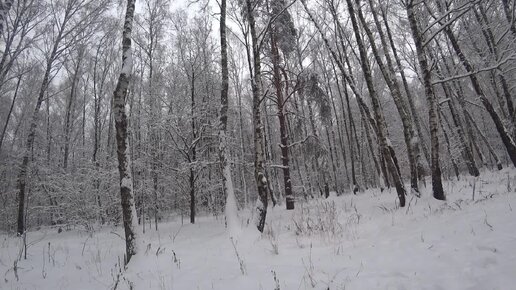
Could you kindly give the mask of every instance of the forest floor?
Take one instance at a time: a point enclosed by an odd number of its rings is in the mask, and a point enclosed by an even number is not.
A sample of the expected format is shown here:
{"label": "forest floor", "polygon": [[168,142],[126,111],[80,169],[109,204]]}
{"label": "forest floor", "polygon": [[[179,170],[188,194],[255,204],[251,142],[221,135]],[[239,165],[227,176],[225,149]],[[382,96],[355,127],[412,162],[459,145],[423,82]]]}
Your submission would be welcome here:
{"label": "forest floor", "polygon": [[159,224],[159,232],[149,228],[143,238],[140,254],[131,260],[128,272],[120,275],[119,268],[125,248],[122,229],[105,227],[94,232],[75,229],[58,233],[54,227],[28,233],[28,256],[18,260],[15,271],[14,262],[19,256],[21,242],[19,238],[4,234],[0,235],[0,289],[112,289],[118,279],[118,289],[127,289],[127,278],[137,285],[136,289],[333,289],[515,289],[516,281],[516,169],[506,169],[500,172],[483,172],[479,178],[461,177],[460,181],[445,181],[446,202],[434,200],[430,195],[430,189],[422,187],[423,198],[408,197],[408,207],[397,209],[394,190],[368,190],[357,195],[332,196],[328,199],[317,199],[306,202],[299,200],[294,211],[286,211],[283,207],[269,208],[265,233],[260,236],[252,224],[248,224],[252,211],[239,211],[242,228],[234,232],[231,240],[222,217],[201,217],[196,224],[181,224],[181,219]]}

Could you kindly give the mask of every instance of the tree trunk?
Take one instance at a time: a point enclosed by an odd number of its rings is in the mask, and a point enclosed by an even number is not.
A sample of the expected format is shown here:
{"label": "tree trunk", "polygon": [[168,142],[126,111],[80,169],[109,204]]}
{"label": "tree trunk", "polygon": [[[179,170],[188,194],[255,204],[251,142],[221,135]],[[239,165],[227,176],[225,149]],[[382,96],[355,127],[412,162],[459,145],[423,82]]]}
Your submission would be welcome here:
{"label": "tree trunk", "polygon": [[501,163],[499,158],[494,149],[483,132],[480,129],[472,117],[470,113],[466,110],[465,109],[465,114],[466,118],[473,126],[473,127],[477,132],[481,138],[488,148],[489,151],[495,161],[498,170],[504,169],[503,168],[502,163]]}
{"label": "tree trunk", "polygon": [[[442,121],[443,119],[444,118],[440,118],[440,123],[447,148],[448,155],[450,156],[450,160],[452,164],[453,169],[456,176],[457,180],[459,180],[460,174],[457,164],[456,159],[452,152],[451,147],[451,146],[447,131]],[[442,116],[442,113],[440,109],[439,112]]]}
{"label": "tree trunk", "polygon": [[285,112],[285,106],[286,104],[284,99],[281,81],[280,64],[280,58],[278,46],[277,47],[276,31],[272,30],[270,34],[271,40],[271,47],[273,70],[273,80],[276,91],[277,113],[280,129],[280,146],[282,165],[284,189],[285,190],[286,208],[288,210],[294,210],[294,198],[292,189],[292,185],[290,173],[289,156],[289,148],[286,117]]}
{"label": "tree trunk", "polygon": [[64,146],[63,169],[67,170],[68,164],[70,143],[70,136],[73,124],[74,104],[75,104],[76,90],[78,83],[79,73],[80,67],[82,60],[82,53],[79,53],[76,66],[75,65],[73,75],[72,77],[71,88],[68,100],[67,101],[67,107],[65,115],[64,132],[65,142]]}
{"label": "tree trunk", "polygon": [[195,74],[193,64],[192,67],[192,71],[190,91],[191,102],[190,113],[192,136],[192,143],[190,157],[190,171],[189,175],[190,195],[190,221],[193,225],[195,222],[195,209],[196,205],[195,190],[195,172],[194,168],[197,157],[196,143],[197,135],[195,111],[196,102],[195,101]]}
{"label": "tree trunk", "polygon": [[378,65],[383,75],[385,81],[390,91],[398,112],[400,116],[403,129],[405,145],[406,145],[410,171],[411,191],[419,197],[418,176],[418,166],[414,147],[418,146],[417,138],[414,138],[414,133],[412,117],[408,110],[404,100],[402,96],[400,87],[395,77],[395,70],[390,56],[390,52],[381,26],[375,11],[372,6],[371,0],[369,0],[374,21],[382,44],[384,57],[385,57],[385,65],[375,44],[375,38],[371,30],[368,26],[365,18],[360,7],[360,0],[354,0],[357,4],[357,14],[369,40],[372,51]]}
{"label": "tree trunk", "polygon": [[254,142],[255,151],[254,155],[255,179],[257,184],[258,194],[258,198],[256,207],[257,215],[256,226],[259,231],[263,233],[266,217],[269,192],[268,181],[266,177],[264,164],[265,160],[264,147],[263,127],[261,119],[261,110],[260,106],[262,99],[261,65],[260,49],[258,37],[256,31],[253,4],[251,0],[246,0],[246,10],[250,29],[252,44],[252,51],[254,70],[253,78],[251,82],[253,99],[253,110],[252,108],[253,116]]}
{"label": "tree trunk", "polygon": [[395,61],[402,80],[403,86],[408,100],[409,106],[415,125],[418,134],[419,140],[418,144],[421,146],[423,153],[428,164],[430,164],[430,154],[426,144],[419,117],[415,104],[414,100],[414,96],[411,91],[409,87],[407,79],[399,56],[395,45],[387,18],[385,9],[381,9],[383,21]]}
{"label": "tree trunk", "polygon": [[226,27],[226,0],[221,0],[220,32],[221,48],[221,68],[222,76],[221,99],[219,139],[219,157],[222,174],[222,186],[225,197],[225,208],[226,220],[230,229],[238,225],[238,221],[236,216],[237,210],[237,205],[235,196],[230,164],[229,163],[229,154],[227,138],[228,105],[228,95],[229,81],[227,48]]}
{"label": "tree trunk", "polygon": [[25,146],[25,151],[23,154],[22,162],[18,176],[17,184],[18,190],[18,207],[17,230],[18,235],[23,235],[26,229],[25,222],[25,201],[26,181],[29,169],[30,159],[32,149],[36,135],[36,130],[38,123],[38,119],[39,111],[41,106],[47,89],[50,82],[50,77],[54,61],[55,61],[60,42],[61,42],[64,28],[69,18],[68,10],[67,10],[55,41],[50,55],[47,60],[46,67],[41,85],[39,89],[38,97],[30,125]]}
{"label": "tree trunk", "polygon": [[126,245],[126,263],[129,263],[131,257],[138,252],[137,245],[137,217],[133,194],[133,183],[131,171],[131,162],[129,152],[128,120],[125,107],[131,76],[133,60],[131,44],[132,40],[132,31],[135,6],[135,0],[128,0],[125,17],[122,41],[122,68],[113,97],[113,111],[115,122],[117,150],[118,166],[120,178],[120,187],[122,211]]}
{"label": "tree trunk", "polygon": [[362,70],[371,99],[372,106],[377,126],[377,132],[380,149],[385,160],[394,182],[401,207],[405,207],[405,196],[406,194],[403,182],[396,164],[394,151],[389,147],[391,147],[389,139],[388,139],[386,127],[382,110],[380,106],[380,102],[373,82],[373,78],[371,69],[366,49],[362,39],[361,32],[360,32],[353,5],[351,0],[346,0],[350,17],[358,47],[360,56]]}
{"label": "tree trunk", "polygon": [[[499,59],[499,54],[497,44],[491,28],[492,23],[489,23],[485,10],[481,3],[478,4],[479,10],[473,9],[475,17],[480,25],[481,25],[483,34],[490,51],[493,55],[494,59]],[[512,121],[515,115],[513,101],[513,96],[511,95],[509,86],[507,80],[503,71],[499,69],[498,76],[500,81],[507,106],[509,114],[509,119]],[[511,23],[511,30],[514,24],[515,23]],[[503,106],[500,107],[503,113]]]}
{"label": "tree trunk", "polygon": [[[311,21],[321,36],[326,47],[340,71],[343,79],[343,87],[347,102],[348,112],[348,116],[350,119],[348,141],[350,136],[352,137],[354,125],[350,107],[349,98],[346,88],[346,84],[350,87],[352,91],[355,96],[359,106],[363,106],[363,108],[369,119],[374,128],[376,126],[375,121],[371,117],[369,109],[362,98],[360,91],[357,87],[352,76],[351,71],[349,72],[346,71],[342,58],[338,55],[330,44],[329,40],[325,36],[324,32],[320,26],[316,21],[314,17],[307,7],[305,0],[301,1],[305,11],[308,15]],[[359,190],[359,186],[356,180],[354,172],[353,159],[352,160],[353,190],[354,194]],[[350,141],[350,154],[353,158],[354,155],[352,141]],[[349,67],[349,58],[345,57],[344,56],[344,60]],[[338,25],[339,23],[337,19],[334,20],[336,21]],[[340,33],[342,29],[338,29],[337,29]],[[341,28],[339,24],[337,27]],[[376,127],[375,130],[376,133]]]}
{"label": "tree trunk", "polygon": [[439,162],[439,152],[438,129],[438,117],[436,97],[431,82],[431,74],[426,55],[425,54],[423,46],[423,37],[419,29],[416,18],[414,8],[414,0],[409,0],[406,7],[406,10],[413,39],[415,43],[417,56],[420,68],[423,78],[423,83],[428,104],[429,114],[430,133],[431,145],[431,163],[432,187],[434,199],[445,200],[445,196],[442,183],[441,170]]}
{"label": "tree trunk", "polygon": [[[444,83],[442,83],[443,90],[445,95],[448,100],[449,98],[448,104],[452,118],[454,124],[456,129],[456,134],[454,134],[459,141],[460,144],[461,154],[465,162],[468,169],[469,174],[475,177],[479,176],[479,171],[473,156],[472,149],[466,141],[465,137],[464,127],[461,119],[452,101],[452,95],[450,92],[450,88]],[[436,70],[440,73],[439,69]]]}
{"label": "tree trunk", "polygon": [[5,135],[10,119],[14,106],[18,93],[20,84],[22,79],[22,75],[19,75],[12,101],[6,119],[2,132],[0,136],[0,154],[1,152],[2,146],[5,136]]}
{"label": "tree trunk", "polygon": [[445,28],[445,32],[455,52],[459,58],[465,69],[469,74],[470,72],[469,78],[476,94],[477,94],[485,108],[488,112],[494,123],[499,135],[501,138],[506,148],[508,154],[514,166],[516,167],[516,145],[507,130],[501,119],[496,111],[486,96],[483,90],[471,64],[462,51],[458,42],[453,33],[449,27]]}

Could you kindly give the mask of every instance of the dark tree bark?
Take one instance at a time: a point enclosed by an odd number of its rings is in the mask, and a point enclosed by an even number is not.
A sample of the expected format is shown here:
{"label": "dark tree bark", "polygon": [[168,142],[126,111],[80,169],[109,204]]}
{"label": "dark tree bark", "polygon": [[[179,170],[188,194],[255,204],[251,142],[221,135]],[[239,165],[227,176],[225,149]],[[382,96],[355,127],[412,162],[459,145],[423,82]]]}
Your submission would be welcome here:
{"label": "dark tree bark", "polygon": [[22,79],[22,75],[19,75],[12,101],[11,102],[11,106],[10,106],[2,132],[0,136],[0,154],[2,150],[2,145],[4,140],[6,131],[8,126],[15,103],[16,99],[18,95],[20,84]]}
{"label": "dark tree bark", "polygon": [[190,90],[190,103],[191,101],[190,114],[191,114],[190,118],[192,134],[192,141],[191,152],[189,153],[190,161],[189,179],[190,191],[190,223],[195,224],[196,206],[196,201],[195,180],[196,170],[194,169],[195,163],[197,159],[197,150],[196,146],[197,142],[197,131],[195,111],[196,104],[195,95],[195,74],[194,69],[192,64],[192,72]]}
{"label": "dark tree bark", "polygon": [[270,41],[272,55],[273,73],[273,80],[276,91],[277,113],[280,129],[280,147],[282,164],[283,180],[285,193],[286,205],[286,210],[294,210],[294,199],[290,174],[289,155],[289,147],[286,116],[285,111],[286,100],[283,96],[283,90],[281,82],[280,61],[280,57],[277,42],[277,35],[275,29],[273,29],[270,34],[271,42]]}

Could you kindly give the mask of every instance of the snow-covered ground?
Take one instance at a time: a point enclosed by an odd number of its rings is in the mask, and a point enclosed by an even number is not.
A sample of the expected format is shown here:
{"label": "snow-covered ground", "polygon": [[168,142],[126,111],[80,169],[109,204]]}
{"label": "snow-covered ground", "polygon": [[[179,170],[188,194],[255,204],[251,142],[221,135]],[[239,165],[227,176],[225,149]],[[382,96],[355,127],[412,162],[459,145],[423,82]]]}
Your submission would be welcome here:
{"label": "snow-covered ground", "polygon": [[[139,253],[129,264],[130,271],[119,277],[119,265],[123,259],[124,246],[122,228],[104,228],[93,233],[76,230],[66,231],[58,234],[54,228],[28,233],[28,257],[17,262],[17,272],[13,265],[20,251],[19,238],[5,235],[0,235],[0,289],[112,289],[117,279],[119,289],[126,288],[125,276],[141,289],[419,289],[516,289],[516,170],[508,169],[497,173],[485,172],[478,179],[463,177],[461,181],[445,182],[448,201],[440,202],[431,198],[429,188],[423,188],[423,198],[407,197],[411,204],[404,208],[396,208],[394,191],[369,190],[356,196],[348,195],[297,203],[295,211],[287,211],[282,208],[269,209],[265,233],[261,236],[249,222],[252,218],[249,211],[239,212],[242,228],[230,239],[222,218],[203,217],[194,225],[186,224],[182,226],[180,220],[159,224],[160,231],[147,230]],[[476,200],[472,200],[474,183]]]}

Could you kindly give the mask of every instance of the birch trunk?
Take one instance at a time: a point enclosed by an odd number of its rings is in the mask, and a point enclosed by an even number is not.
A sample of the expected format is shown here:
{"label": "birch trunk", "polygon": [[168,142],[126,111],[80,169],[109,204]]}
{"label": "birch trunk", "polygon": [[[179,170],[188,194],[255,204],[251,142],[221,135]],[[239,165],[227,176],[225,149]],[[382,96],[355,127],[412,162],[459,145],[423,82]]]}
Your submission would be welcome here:
{"label": "birch trunk", "polygon": [[[410,111],[412,115],[419,139],[419,145],[420,145],[426,160],[429,165],[431,163],[430,159],[430,154],[428,149],[424,140],[425,140],[418,113],[415,104],[414,100],[414,96],[411,91],[409,87],[407,79],[395,44],[393,38],[389,24],[387,18],[385,9],[381,9],[382,13],[383,22],[386,30],[387,37],[392,50],[392,53],[402,80],[402,83],[408,100]],[[421,174],[421,172],[418,173]]]}
{"label": "birch trunk", "polygon": [[222,76],[221,99],[220,119],[219,140],[219,158],[222,171],[222,186],[226,201],[225,202],[225,210],[226,220],[230,231],[239,224],[236,216],[237,208],[231,171],[231,167],[229,163],[229,154],[227,136],[228,106],[228,95],[229,79],[227,49],[226,26],[226,0],[221,0],[220,32],[221,48],[221,68]]}
{"label": "birch trunk", "polygon": [[385,81],[390,91],[394,102],[401,119],[403,129],[405,145],[406,145],[410,171],[411,189],[413,193],[419,196],[417,156],[414,152],[418,144],[417,138],[414,138],[414,133],[412,117],[402,96],[400,87],[395,77],[395,70],[390,55],[386,39],[375,11],[374,11],[371,0],[369,0],[374,21],[375,22],[382,45],[385,61],[385,65],[380,55],[380,53],[375,44],[375,38],[371,30],[368,26],[365,18],[360,7],[360,0],[354,0],[357,4],[357,11],[358,17],[367,36],[374,56],[379,67],[383,75]]}
{"label": "birch trunk", "polygon": [[376,122],[378,140],[381,152],[385,159],[386,163],[394,182],[401,207],[405,207],[405,196],[406,194],[404,185],[398,169],[396,165],[396,156],[388,138],[385,121],[376,89],[373,83],[372,73],[367,53],[361,34],[355,14],[355,10],[351,1],[352,0],[346,0],[350,17],[359,51],[362,69],[363,73],[371,100],[374,115]]}
{"label": "birch trunk", "polygon": [[135,0],[128,0],[127,3],[122,40],[122,68],[113,97],[113,113],[115,121],[118,164],[120,179],[120,187],[122,211],[126,245],[126,264],[130,261],[131,257],[138,252],[137,245],[137,217],[133,194],[133,181],[131,171],[131,162],[129,152],[128,119],[125,108],[126,99],[130,82],[133,62],[132,49],[131,45],[132,41],[132,31],[135,7]]}
{"label": "birch trunk", "polygon": [[263,232],[266,218],[269,192],[268,181],[265,172],[265,160],[264,145],[263,126],[261,118],[261,110],[260,106],[262,99],[261,64],[259,41],[257,34],[254,13],[254,3],[250,0],[246,0],[246,8],[252,43],[253,69],[253,77],[251,82],[252,88],[253,102],[252,100],[253,107],[252,111],[253,115],[254,143],[255,150],[254,155],[255,179],[257,184],[258,198],[256,206],[257,214],[256,224],[257,228],[260,232]]}
{"label": "birch trunk", "polygon": [[423,77],[423,83],[427,100],[429,113],[430,134],[431,144],[431,170],[433,197],[439,200],[445,200],[445,196],[442,183],[441,170],[439,162],[439,151],[438,128],[438,117],[436,97],[431,82],[431,74],[427,59],[423,47],[423,37],[419,29],[416,19],[413,0],[409,0],[406,6],[406,10],[413,39],[415,43],[417,56],[421,73]]}

